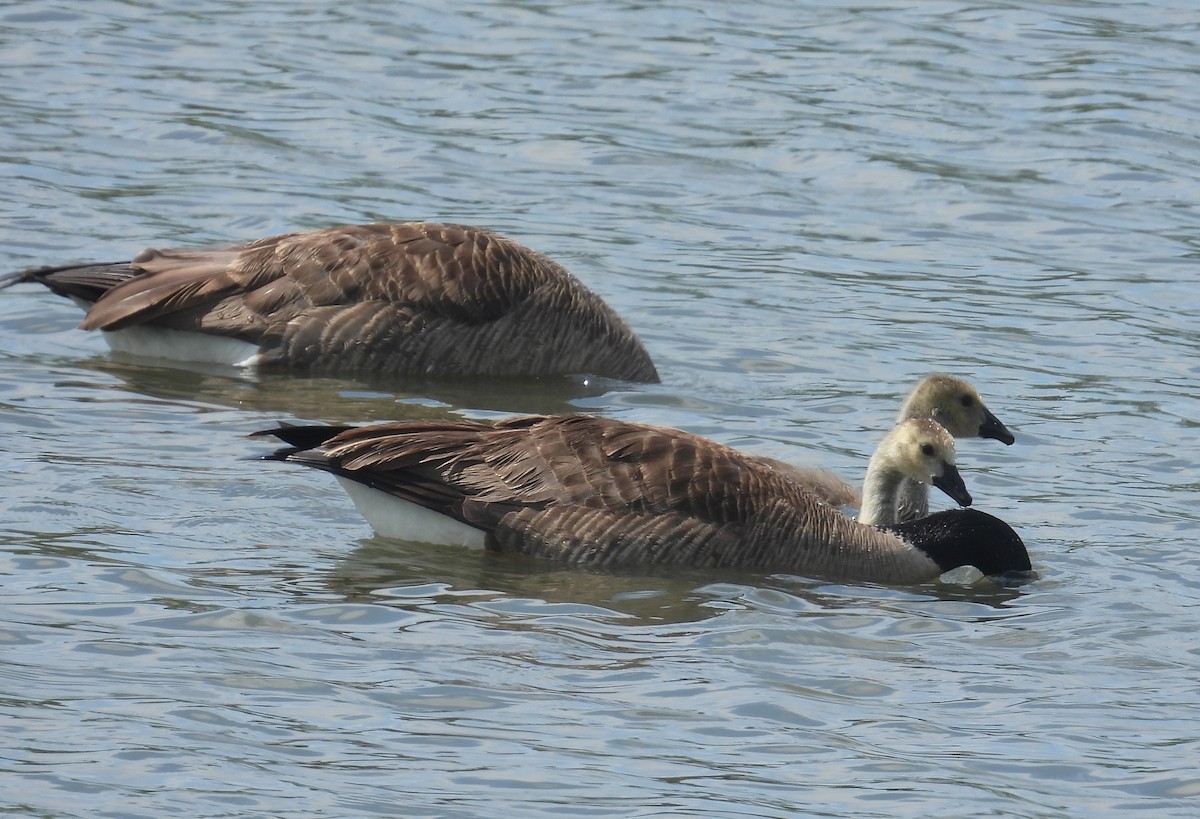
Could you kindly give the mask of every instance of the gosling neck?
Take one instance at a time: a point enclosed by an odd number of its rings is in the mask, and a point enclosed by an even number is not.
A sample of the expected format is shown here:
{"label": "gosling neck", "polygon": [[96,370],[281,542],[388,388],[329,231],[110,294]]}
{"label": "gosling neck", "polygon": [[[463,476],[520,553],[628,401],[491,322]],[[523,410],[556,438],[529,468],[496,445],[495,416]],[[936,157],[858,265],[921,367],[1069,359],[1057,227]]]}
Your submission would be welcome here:
{"label": "gosling neck", "polygon": [[877,455],[873,455],[869,462],[863,486],[862,499],[858,521],[864,524],[875,526],[888,526],[896,523],[900,491],[905,481],[905,475],[899,470],[885,465]]}

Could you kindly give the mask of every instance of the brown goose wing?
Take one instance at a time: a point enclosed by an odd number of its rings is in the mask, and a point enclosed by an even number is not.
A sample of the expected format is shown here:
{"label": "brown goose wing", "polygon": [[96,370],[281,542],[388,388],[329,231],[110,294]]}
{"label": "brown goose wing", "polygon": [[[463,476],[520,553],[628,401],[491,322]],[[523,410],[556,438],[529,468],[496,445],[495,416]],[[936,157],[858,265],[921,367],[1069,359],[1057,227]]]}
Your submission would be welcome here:
{"label": "brown goose wing", "polygon": [[494,424],[459,420],[398,422],[349,429],[327,440],[320,449],[322,456],[350,475],[378,477],[390,474],[398,485],[416,473],[435,477],[473,502],[519,506],[578,505],[618,512],[681,513],[715,521],[742,520],[754,512],[755,498],[784,486],[784,479],[730,448],[685,432],[584,415],[518,417]]}
{"label": "brown goose wing", "polygon": [[746,566],[749,559],[744,526],[734,522],[718,523],[681,514],[620,513],[602,509],[575,506],[515,510],[503,516],[491,530],[491,545],[497,550],[574,564],[607,567],[665,565],[714,568],[735,565]]}
{"label": "brown goose wing", "polygon": [[242,245],[211,250],[150,250],[129,265],[139,274],[112,288],[94,304],[82,324],[85,329],[116,330],[142,323],[236,337],[262,345],[265,364],[335,370],[347,368],[399,373],[530,375],[580,372],[645,381],[658,380],[652,362],[632,331],[605,303],[555,262],[507,238],[469,226],[418,222],[348,226],[277,236]]}
{"label": "brown goose wing", "polygon": [[775,473],[723,445],[682,432],[587,416],[530,416],[492,425],[473,422],[405,422],[353,429],[331,438],[319,449],[288,457],[340,474],[489,531],[494,548],[573,562],[607,565],[665,563],[712,566],[755,563],[755,549],[765,550],[763,559],[786,538],[761,537],[795,515],[794,506],[818,502]]}
{"label": "brown goose wing", "polygon": [[[240,248],[222,248],[207,250],[146,250],[127,265],[132,274],[102,294],[79,325],[86,330],[118,330],[141,324],[149,323],[174,329],[200,329],[204,313],[230,295],[246,289],[233,267],[240,254]],[[250,327],[237,335],[244,337],[250,334]]]}
{"label": "brown goose wing", "polygon": [[213,249],[146,250],[129,265],[138,275],[109,290],[87,315],[84,328],[112,330],[147,322],[162,324],[165,317],[190,313],[230,298],[242,304],[245,311],[266,320],[284,316],[291,318],[306,308],[350,305],[370,300],[407,305],[468,321],[486,321],[502,314],[537,284],[537,265],[522,266],[516,243],[470,227],[425,223],[346,226],[274,236],[246,244]]}

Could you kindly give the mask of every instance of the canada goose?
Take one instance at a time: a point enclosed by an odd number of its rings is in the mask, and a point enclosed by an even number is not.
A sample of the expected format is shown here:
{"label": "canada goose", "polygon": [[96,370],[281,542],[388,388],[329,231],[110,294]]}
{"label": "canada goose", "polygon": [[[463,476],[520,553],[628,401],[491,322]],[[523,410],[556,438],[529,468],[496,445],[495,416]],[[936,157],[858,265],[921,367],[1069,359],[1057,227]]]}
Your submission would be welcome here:
{"label": "canada goose", "polygon": [[[956,438],[976,437],[996,439],[1007,445],[1015,443],[1015,437],[986,406],[974,387],[965,380],[944,374],[935,374],[923,378],[912,390],[904,402],[897,418],[897,422],[915,418],[928,418],[936,421]],[[902,482],[896,501],[896,521],[903,521],[927,516],[929,508],[928,485],[907,478]]]}
{"label": "canada goose", "polygon": [[0,289],[22,282],[37,282],[85,307],[81,329],[101,330],[112,349],[141,355],[328,374],[358,372],[382,375],[467,375],[530,376],[587,374],[639,382],[658,382],[656,368],[636,335],[608,305],[556,262],[508,238],[474,227],[426,222],[345,226],[276,236],[221,248],[145,250],[129,262],[34,269],[0,278]]}
{"label": "canada goose", "polygon": [[975,510],[952,510],[883,529],[854,521],[778,471],[727,446],[685,432],[589,416],[522,416],[494,424],[462,420],[398,422],[364,427],[286,426],[257,433],[276,437],[289,445],[261,459],[295,462],[335,474],[362,513],[380,534],[436,543],[464,545],[602,567],[664,565],[780,571],[892,583],[922,582],[960,565],[972,565],[989,575],[1032,576],[1030,560],[1020,537],[1003,521]]}

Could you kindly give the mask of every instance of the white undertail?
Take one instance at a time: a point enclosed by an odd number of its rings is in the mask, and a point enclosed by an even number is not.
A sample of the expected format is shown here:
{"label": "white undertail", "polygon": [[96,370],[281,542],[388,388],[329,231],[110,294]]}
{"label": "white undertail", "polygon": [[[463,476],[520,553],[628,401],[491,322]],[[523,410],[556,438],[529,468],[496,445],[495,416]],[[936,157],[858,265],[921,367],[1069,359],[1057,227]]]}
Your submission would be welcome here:
{"label": "white undertail", "polygon": [[483,531],[441,514],[339,475],[338,480],[358,510],[380,536],[432,544],[481,549],[485,548],[485,535]]}

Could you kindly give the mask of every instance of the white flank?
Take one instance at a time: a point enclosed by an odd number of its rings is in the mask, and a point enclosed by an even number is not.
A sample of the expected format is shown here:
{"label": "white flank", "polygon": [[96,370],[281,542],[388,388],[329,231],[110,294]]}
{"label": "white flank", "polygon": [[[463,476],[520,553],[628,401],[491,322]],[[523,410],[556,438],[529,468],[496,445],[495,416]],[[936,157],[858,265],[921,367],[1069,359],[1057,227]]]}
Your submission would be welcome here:
{"label": "white flank", "polygon": [[485,533],[478,529],[410,502],[344,477],[336,476],[358,510],[380,536],[424,543],[480,549],[485,548]]}
{"label": "white flank", "polygon": [[178,361],[215,363],[241,367],[252,367],[258,363],[259,349],[257,345],[236,339],[187,331],[180,331],[148,326],[136,326],[114,331],[106,331],[102,334],[113,351],[143,357],[154,357]]}

